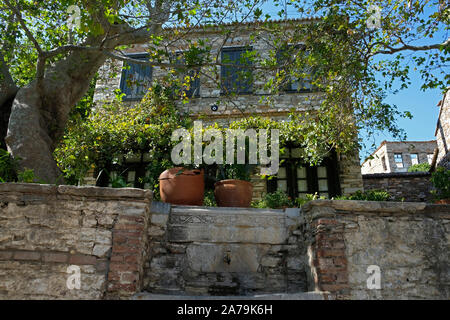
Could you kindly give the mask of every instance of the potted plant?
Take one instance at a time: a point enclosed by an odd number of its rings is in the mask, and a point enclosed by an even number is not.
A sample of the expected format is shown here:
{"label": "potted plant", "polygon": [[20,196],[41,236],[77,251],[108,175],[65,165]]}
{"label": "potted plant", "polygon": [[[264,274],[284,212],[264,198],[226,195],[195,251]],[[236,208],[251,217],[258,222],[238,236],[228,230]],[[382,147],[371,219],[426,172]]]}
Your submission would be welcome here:
{"label": "potted plant", "polygon": [[231,165],[219,165],[219,173],[221,180],[215,183],[214,195],[218,206],[221,207],[250,207],[253,193],[253,186],[250,181],[251,172],[254,166],[247,164],[235,164]]}
{"label": "potted plant", "polygon": [[181,167],[176,167],[166,170],[159,176],[160,186],[160,195],[163,202],[182,205],[196,205],[200,206],[203,204],[204,192],[204,173],[203,169],[192,169]]}
{"label": "potted plant", "polygon": [[431,180],[433,185],[436,189],[432,191],[436,199],[435,203],[440,204],[450,204],[450,171],[442,167],[438,167],[432,174]]}

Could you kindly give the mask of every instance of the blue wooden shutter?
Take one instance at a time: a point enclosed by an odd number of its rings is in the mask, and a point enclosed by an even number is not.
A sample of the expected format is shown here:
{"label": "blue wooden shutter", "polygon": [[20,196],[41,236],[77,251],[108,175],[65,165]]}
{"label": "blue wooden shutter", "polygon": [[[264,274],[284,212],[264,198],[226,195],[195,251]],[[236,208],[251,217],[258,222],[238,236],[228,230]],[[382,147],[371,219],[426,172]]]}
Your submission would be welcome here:
{"label": "blue wooden shutter", "polygon": [[[129,65],[129,68],[123,69],[122,74],[120,86],[121,91],[125,94],[124,100],[137,100],[142,98],[151,84],[152,72],[151,66],[144,65],[140,64],[130,63],[126,63],[126,65]],[[148,55],[133,55],[132,58],[137,59],[144,60],[148,59]]]}

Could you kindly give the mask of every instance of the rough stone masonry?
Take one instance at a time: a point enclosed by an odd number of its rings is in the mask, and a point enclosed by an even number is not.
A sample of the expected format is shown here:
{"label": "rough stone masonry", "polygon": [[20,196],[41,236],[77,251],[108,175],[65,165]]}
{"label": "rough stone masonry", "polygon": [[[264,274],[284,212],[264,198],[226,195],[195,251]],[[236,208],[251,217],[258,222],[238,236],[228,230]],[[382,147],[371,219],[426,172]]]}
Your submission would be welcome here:
{"label": "rough stone masonry", "polygon": [[[450,206],[422,203],[319,200],[308,203],[301,209],[270,210],[264,209],[221,208],[151,205],[152,196],[150,191],[130,188],[121,189],[0,183],[0,299],[127,299],[143,291],[159,294],[202,296],[272,294],[322,292],[324,297],[340,299],[450,299]],[[378,290],[367,288],[368,266],[376,265],[380,268],[381,286]],[[79,266],[81,273],[81,289],[69,289],[67,268],[72,265]]]}

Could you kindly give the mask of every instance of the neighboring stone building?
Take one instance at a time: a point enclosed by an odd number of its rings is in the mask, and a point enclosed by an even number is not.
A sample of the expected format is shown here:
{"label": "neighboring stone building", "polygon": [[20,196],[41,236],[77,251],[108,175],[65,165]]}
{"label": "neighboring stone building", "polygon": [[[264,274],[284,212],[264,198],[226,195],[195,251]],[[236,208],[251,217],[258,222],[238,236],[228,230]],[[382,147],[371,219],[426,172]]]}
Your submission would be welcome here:
{"label": "neighboring stone building", "polygon": [[439,166],[443,166],[450,170],[450,88],[448,88],[442,100],[438,104],[440,110],[436,129],[435,133],[437,144],[438,150],[438,154],[436,164]]}
{"label": "neighboring stone building", "polygon": [[361,167],[362,174],[389,173],[407,172],[409,167],[412,165],[420,163],[432,163],[434,151],[437,145],[435,140],[429,141],[402,141],[404,142],[388,141],[384,140],[380,145],[363,163]]}
{"label": "neighboring stone building", "polygon": [[[178,103],[179,107],[188,112],[194,117],[201,117],[204,122],[219,122],[225,124],[235,120],[255,114],[282,121],[286,119],[291,110],[301,112],[320,103],[320,93],[314,92],[306,79],[291,81],[282,92],[272,95],[263,85],[271,74],[265,74],[266,79],[254,76],[254,81],[246,82],[233,75],[237,68],[222,66],[216,74],[207,70],[194,79],[186,93],[190,98],[189,103]],[[362,180],[357,152],[352,155],[343,155],[333,154],[317,167],[311,167],[296,158],[297,146],[292,146],[286,160],[282,166],[276,179],[267,181],[255,176],[252,182],[254,186],[254,199],[260,198],[264,193],[282,189],[293,197],[316,192],[327,197],[343,194],[349,194],[362,189]],[[120,89],[125,95],[123,100],[131,105],[139,101],[145,91],[145,85],[166,75],[168,71],[158,67],[150,67],[139,64],[131,64],[129,69],[122,69],[123,63],[117,62],[105,64],[101,69],[93,100],[99,105],[115,98],[115,90]],[[224,26],[234,29],[230,37],[224,41],[222,29],[215,27],[196,27],[189,37],[197,41],[208,41],[211,47],[210,54],[219,57],[221,62],[225,58],[238,64],[245,50],[256,50],[263,56],[269,56],[268,43],[263,39],[250,41],[250,35],[256,23],[236,24]],[[130,57],[137,59],[147,59],[147,45],[137,45],[128,51]],[[171,49],[175,57],[190,45],[185,39],[177,42]],[[130,172],[128,182],[133,182],[135,187],[146,187],[139,185],[137,171]],[[130,87],[126,79],[130,77],[139,81],[139,85]],[[237,94],[232,98],[224,96],[224,88],[228,91],[233,91]],[[299,23],[308,23],[311,19],[295,20]],[[266,102],[262,98],[270,95],[272,102]],[[118,76],[110,77],[115,71]],[[146,166],[145,160],[141,165]]]}

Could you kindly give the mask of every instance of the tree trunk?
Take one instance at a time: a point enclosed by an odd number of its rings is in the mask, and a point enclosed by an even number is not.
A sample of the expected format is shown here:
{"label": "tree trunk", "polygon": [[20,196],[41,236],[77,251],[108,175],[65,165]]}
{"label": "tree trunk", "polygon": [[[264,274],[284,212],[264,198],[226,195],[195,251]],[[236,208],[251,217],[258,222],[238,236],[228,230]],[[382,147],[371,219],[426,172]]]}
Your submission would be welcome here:
{"label": "tree trunk", "polygon": [[12,105],[7,134],[5,140],[9,151],[15,158],[19,158],[21,169],[33,169],[37,182],[63,184],[64,180],[61,172],[58,168],[56,162],[53,157],[53,153],[63,135],[71,109],[87,91],[91,80],[101,65],[105,62],[106,58],[101,52],[74,52],[65,59],[60,61],[47,71],[39,89],[36,80],[18,91]]}

